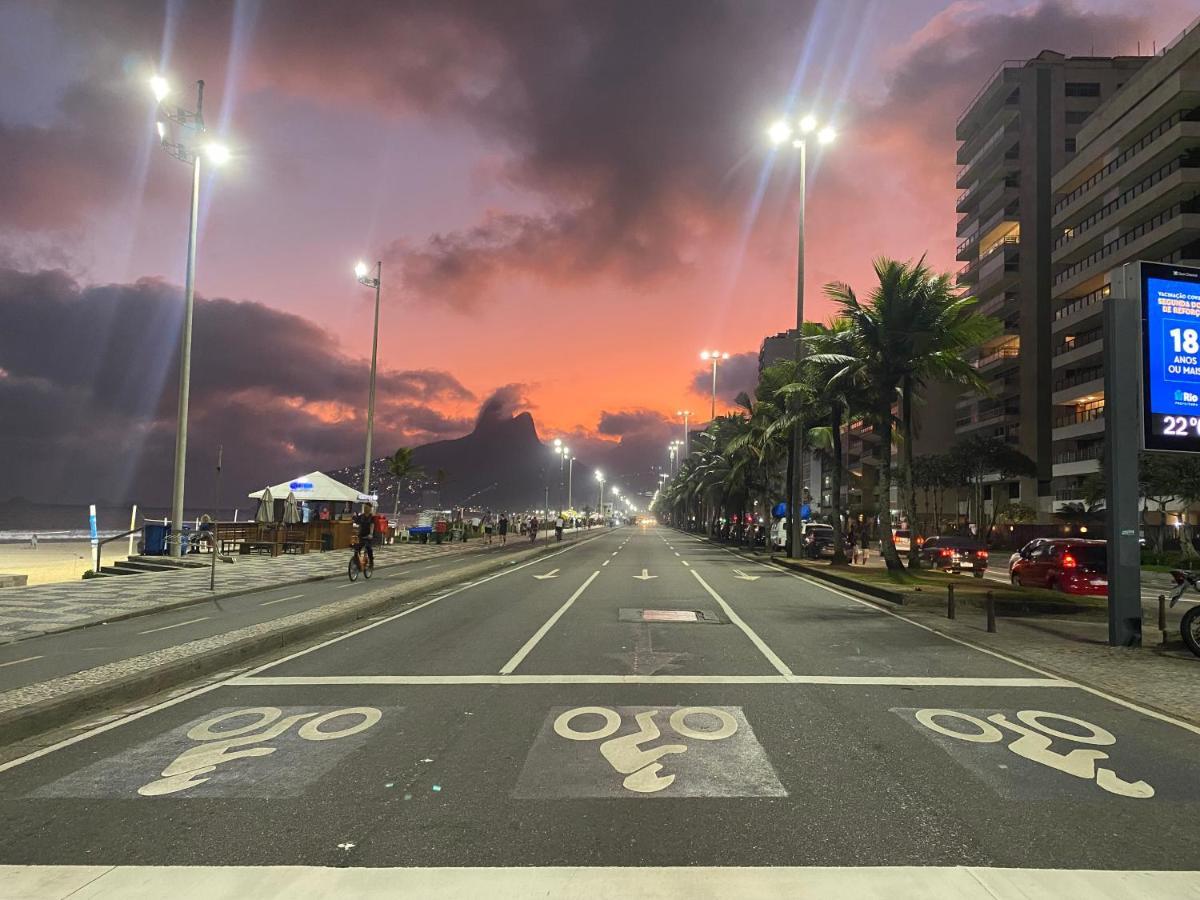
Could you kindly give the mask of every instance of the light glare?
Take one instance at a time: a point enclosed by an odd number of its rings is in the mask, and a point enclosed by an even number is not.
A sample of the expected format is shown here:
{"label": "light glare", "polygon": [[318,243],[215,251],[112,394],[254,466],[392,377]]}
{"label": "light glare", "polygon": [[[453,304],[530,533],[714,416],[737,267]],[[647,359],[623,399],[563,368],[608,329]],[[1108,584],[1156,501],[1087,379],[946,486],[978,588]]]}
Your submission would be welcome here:
{"label": "light glare", "polygon": [[221,165],[229,161],[230,157],[230,151],[225,145],[217,143],[208,143],[205,148],[205,152],[210,161],[216,165]]}
{"label": "light glare", "polygon": [[835,129],[827,125],[826,127],[822,128],[818,134],[818,139],[821,144],[827,144],[832,142],[836,137],[836,133]]}
{"label": "light glare", "polygon": [[150,80],[150,87],[157,101],[160,102],[170,93],[170,88],[166,79],[159,75],[153,75]]}
{"label": "light glare", "polygon": [[778,120],[770,126],[767,132],[770,141],[775,145],[779,145],[788,139],[792,133],[791,127],[784,120]]}
{"label": "light glare", "polygon": [[805,133],[808,133],[814,130],[817,126],[817,119],[811,114],[803,117],[800,121],[800,130]]}
{"label": "light glare", "polygon": [[165,124],[161,121],[156,121],[156,129],[160,140],[164,140],[166,133]]}
{"label": "light glare", "polygon": [[354,273],[356,277],[360,279],[365,277],[368,273],[369,269],[366,263],[360,260],[354,265]]}

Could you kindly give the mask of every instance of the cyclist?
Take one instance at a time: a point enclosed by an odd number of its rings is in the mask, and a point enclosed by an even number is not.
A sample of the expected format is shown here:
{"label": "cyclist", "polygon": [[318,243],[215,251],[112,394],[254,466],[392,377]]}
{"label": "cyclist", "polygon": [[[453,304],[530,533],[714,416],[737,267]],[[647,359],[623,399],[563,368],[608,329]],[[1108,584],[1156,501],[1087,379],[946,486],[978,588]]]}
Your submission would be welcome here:
{"label": "cyclist", "polygon": [[375,521],[372,507],[369,503],[364,505],[359,515],[355,517],[355,522],[358,540],[365,549],[369,566],[373,568],[374,563],[373,550],[373,541],[375,530]]}

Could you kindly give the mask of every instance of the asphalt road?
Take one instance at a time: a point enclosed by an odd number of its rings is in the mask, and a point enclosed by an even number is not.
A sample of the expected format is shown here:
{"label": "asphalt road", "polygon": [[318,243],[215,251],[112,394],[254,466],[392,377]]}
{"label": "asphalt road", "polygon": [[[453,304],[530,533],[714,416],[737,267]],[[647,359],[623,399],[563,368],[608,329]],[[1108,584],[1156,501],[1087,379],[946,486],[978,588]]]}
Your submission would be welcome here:
{"label": "asphalt road", "polygon": [[[624,528],[431,597],[407,610],[0,766],[0,814],[7,825],[0,864],[124,866],[536,867],[646,867],[644,889],[671,867],[929,867],[927,887],[954,867],[1078,870],[1077,891],[1103,897],[1102,871],[1194,869],[1200,838],[1199,728],[1138,709],[951,639],[801,576],[741,560],[723,549],[665,529]],[[207,872],[283,872],[256,868],[172,870],[177,897],[202,896]],[[535,886],[543,876],[528,870],[490,883]],[[1059,876],[1026,874],[1044,888]],[[1156,884],[1144,880],[1136,894],[1153,896]]]}

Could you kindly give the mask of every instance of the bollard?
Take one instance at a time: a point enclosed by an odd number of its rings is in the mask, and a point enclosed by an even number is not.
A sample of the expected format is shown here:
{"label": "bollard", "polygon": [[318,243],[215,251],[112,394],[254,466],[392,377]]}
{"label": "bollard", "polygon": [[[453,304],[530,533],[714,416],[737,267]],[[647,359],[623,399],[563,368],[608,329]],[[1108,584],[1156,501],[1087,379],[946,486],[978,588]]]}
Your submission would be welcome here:
{"label": "bollard", "polygon": [[990,590],[986,592],[985,606],[987,621],[987,625],[986,629],[988,633],[996,633],[995,605],[993,592]]}
{"label": "bollard", "polygon": [[1167,608],[1165,595],[1161,594],[1158,597],[1158,627],[1161,633],[1161,642],[1164,646],[1168,641],[1168,633],[1166,617],[1166,612]]}
{"label": "bollard", "polygon": [[947,587],[947,618],[952,620],[956,618],[956,609],[955,586],[956,585],[950,584]]}

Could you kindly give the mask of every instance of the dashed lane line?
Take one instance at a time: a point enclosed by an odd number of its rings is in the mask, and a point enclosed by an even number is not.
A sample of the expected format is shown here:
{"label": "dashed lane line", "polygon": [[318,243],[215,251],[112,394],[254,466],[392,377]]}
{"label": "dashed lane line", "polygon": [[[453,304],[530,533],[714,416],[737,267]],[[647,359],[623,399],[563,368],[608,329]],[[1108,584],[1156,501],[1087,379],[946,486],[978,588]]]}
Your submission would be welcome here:
{"label": "dashed lane line", "polygon": [[297,594],[273,600],[266,601],[257,605],[263,606],[275,604],[297,599],[298,599],[306,595],[303,594]]}
{"label": "dashed lane line", "polygon": [[549,675],[535,674],[522,675],[514,674],[485,675],[466,674],[462,675],[360,675],[338,676],[239,676],[225,683],[231,687],[364,686],[373,685],[504,685],[648,684],[817,685],[934,687],[1075,688],[1073,684],[1054,678],[889,676],[758,675],[702,675],[572,674]]}
{"label": "dashed lane line", "polygon": [[139,635],[146,635],[176,628],[208,620],[210,617],[205,616],[180,622],[169,625],[138,632]]}
{"label": "dashed lane line", "polygon": [[533,649],[542,638],[576,600],[590,585],[600,573],[596,569],[570,597],[535,633],[500,670],[501,675],[510,675]]}
{"label": "dashed lane line", "polygon": [[693,567],[690,571],[709,594],[722,608],[729,620],[743,631],[751,641],[778,672],[783,675],[793,675],[791,670],[757,634],[701,576]]}
{"label": "dashed lane line", "polygon": [[27,662],[33,661],[44,658],[41,654],[24,658],[1,663],[0,664],[0,668],[12,666]]}

